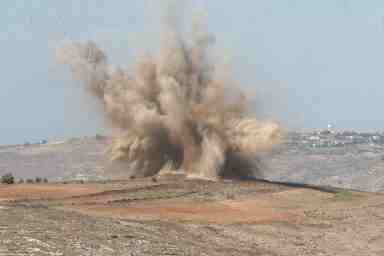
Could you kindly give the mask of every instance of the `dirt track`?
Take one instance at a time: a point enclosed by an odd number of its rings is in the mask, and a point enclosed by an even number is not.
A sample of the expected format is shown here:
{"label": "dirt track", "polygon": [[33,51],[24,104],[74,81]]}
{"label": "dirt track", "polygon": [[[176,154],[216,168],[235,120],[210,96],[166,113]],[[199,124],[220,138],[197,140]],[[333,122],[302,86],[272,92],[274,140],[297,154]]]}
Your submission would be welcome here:
{"label": "dirt track", "polygon": [[225,182],[189,181],[179,179],[161,179],[155,183],[148,179],[104,183],[72,184],[52,184],[0,186],[0,255],[258,255],[384,255],[384,206],[383,201],[384,195],[345,191],[329,193],[311,189],[290,187],[253,181],[242,182],[230,181]]}

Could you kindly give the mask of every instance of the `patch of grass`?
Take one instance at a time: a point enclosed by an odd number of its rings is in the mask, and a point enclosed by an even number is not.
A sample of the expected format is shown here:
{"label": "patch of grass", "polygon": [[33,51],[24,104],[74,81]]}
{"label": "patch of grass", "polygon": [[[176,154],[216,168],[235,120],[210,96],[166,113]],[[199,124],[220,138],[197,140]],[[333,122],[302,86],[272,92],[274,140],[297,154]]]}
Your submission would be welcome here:
{"label": "patch of grass", "polygon": [[49,201],[45,204],[49,207],[63,207],[65,204],[63,202],[57,201],[53,201],[51,202]]}
{"label": "patch of grass", "polygon": [[180,196],[182,193],[178,191],[140,191],[134,194],[136,198],[145,199],[149,199],[166,198],[171,198]]}
{"label": "patch of grass", "polygon": [[343,201],[350,201],[358,198],[362,196],[352,191],[343,189],[335,193],[333,198],[334,200]]}

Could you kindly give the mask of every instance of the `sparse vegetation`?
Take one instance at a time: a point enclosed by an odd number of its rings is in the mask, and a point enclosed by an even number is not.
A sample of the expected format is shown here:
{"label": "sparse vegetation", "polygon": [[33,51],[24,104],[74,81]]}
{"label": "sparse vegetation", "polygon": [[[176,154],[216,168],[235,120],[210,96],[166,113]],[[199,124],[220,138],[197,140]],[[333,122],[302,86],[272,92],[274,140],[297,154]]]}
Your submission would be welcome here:
{"label": "sparse vegetation", "polygon": [[25,181],[22,179],[19,180],[19,183],[25,183],[23,182],[31,184],[34,183],[48,183],[48,179],[47,178],[35,177],[34,179],[30,178],[26,179]]}
{"label": "sparse vegetation", "polygon": [[104,140],[105,138],[105,136],[98,134],[96,134],[95,137],[96,140]]}
{"label": "sparse vegetation", "polygon": [[235,195],[232,193],[227,193],[226,195],[226,199],[231,200],[235,199]]}
{"label": "sparse vegetation", "polygon": [[13,174],[11,173],[6,173],[8,174],[3,174],[5,175],[1,176],[1,183],[4,184],[14,184],[14,179],[15,181]]}
{"label": "sparse vegetation", "polygon": [[336,200],[345,201],[349,201],[361,196],[362,195],[357,194],[352,191],[347,190],[343,189],[336,193],[335,192],[334,199]]}

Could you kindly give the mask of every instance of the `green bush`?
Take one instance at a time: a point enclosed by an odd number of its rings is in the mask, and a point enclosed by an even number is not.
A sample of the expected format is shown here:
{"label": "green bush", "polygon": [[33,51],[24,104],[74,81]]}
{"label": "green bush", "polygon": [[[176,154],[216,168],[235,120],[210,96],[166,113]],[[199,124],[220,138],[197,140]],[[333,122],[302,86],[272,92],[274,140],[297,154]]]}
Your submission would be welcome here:
{"label": "green bush", "polygon": [[14,184],[14,175],[13,177],[12,173],[8,173],[2,176],[1,177],[1,183],[4,184]]}
{"label": "green bush", "polygon": [[96,140],[104,140],[106,137],[102,135],[98,134],[96,134],[95,137]]}
{"label": "green bush", "polygon": [[35,179],[35,183],[41,183],[42,182],[42,178],[40,177],[36,177]]}

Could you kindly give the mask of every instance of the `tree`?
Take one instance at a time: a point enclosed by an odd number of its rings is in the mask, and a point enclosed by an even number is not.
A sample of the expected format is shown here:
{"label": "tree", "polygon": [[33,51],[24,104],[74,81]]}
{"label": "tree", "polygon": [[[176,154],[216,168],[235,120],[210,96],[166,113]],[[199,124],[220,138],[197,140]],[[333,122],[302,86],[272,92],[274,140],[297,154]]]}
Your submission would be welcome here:
{"label": "tree", "polygon": [[1,183],[4,184],[14,184],[14,175],[13,177],[12,173],[8,173],[2,176],[1,177]]}

